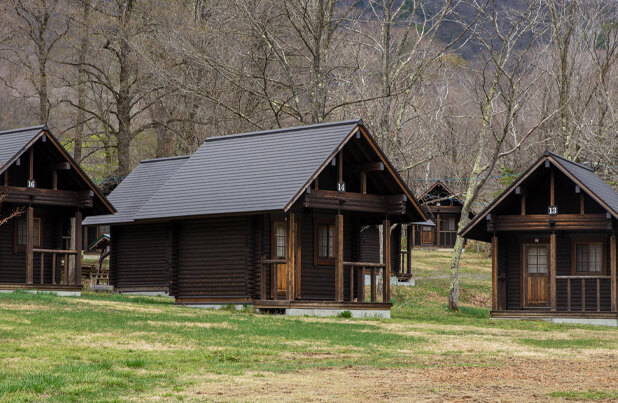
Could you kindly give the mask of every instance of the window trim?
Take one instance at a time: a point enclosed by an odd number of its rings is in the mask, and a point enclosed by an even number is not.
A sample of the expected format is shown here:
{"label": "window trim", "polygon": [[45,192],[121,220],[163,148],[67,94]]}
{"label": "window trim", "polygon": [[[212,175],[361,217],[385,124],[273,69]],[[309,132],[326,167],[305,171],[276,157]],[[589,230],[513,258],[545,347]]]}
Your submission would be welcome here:
{"label": "window trim", "polygon": [[[288,239],[288,235],[287,222],[282,219],[273,219],[271,227],[271,259],[287,259]],[[282,225],[284,229],[285,237],[285,242],[284,246],[285,252],[285,256],[279,257],[276,252],[277,247],[276,240],[276,229],[277,225]]]}
{"label": "window trim", "polygon": [[[314,264],[317,266],[334,266],[336,259],[336,222],[335,217],[329,218],[324,217],[322,218],[314,218]],[[333,252],[334,256],[330,257],[319,256],[319,228],[324,225],[330,226],[334,227],[334,237]]]}
{"label": "window trim", "polygon": [[[606,254],[606,242],[605,238],[597,237],[575,237],[571,239],[571,274],[581,276],[597,276],[601,275],[602,276],[606,275],[607,267]],[[601,270],[597,272],[588,271],[586,272],[581,272],[577,271],[577,244],[585,244],[589,245],[594,244],[601,244]]]}
{"label": "window trim", "polygon": [[[27,217],[24,215],[17,217],[12,221],[14,221],[13,246],[14,253],[22,252],[26,250],[26,246],[24,243],[23,245],[19,244],[19,221],[22,219],[26,220],[26,227],[27,225]],[[35,234],[33,245],[34,248],[40,248],[42,243],[42,221],[40,217],[33,217],[33,227],[36,231],[36,222],[38,221],[38,233],[39,234]],[[36,242],[37,236],[38,235],[38,243]]]}

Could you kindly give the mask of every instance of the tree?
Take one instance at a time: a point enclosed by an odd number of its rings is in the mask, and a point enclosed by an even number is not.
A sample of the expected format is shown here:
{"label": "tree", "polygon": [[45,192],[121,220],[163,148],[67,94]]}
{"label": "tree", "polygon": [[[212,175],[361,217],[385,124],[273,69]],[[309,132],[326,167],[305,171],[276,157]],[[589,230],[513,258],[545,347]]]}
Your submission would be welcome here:
{"label": "tree", "polygon": [[[515,152],[529,139],[531,135],[555,113],[531,104],[539,82],[545,75],[544,71],[537,66],[538,55],[543,51],[543,40],[545,33],[543,28],[544,10],[543,1],[531,1],[523,9],[500,13],[496,13],[496,3],[492,0],[482,3],[476,0],[470,0],[469,4],[480,16],[479,20],[483,23],[470,26],[462,21],[482,47],[481,63],[471,71],[471,104],[476,106],[477,114],[470,117],[480,123],[476,140],[477,148],[470,172],[458,229],[458,233],[469,223],[468,216],[472,205],[490,176],[499,160]],[[448,304],[450,310],[458,310],[459,278],[459,265],[464,243],[464,238],[458,235],[450,265],[450,286]],[[526,122],[521,118],[526,115]]]}
{"label": "tree", "polygon": [[[38,113],[37,120],[41,123],[47,123],[49,116],[50,105],[49,82],[49,67],[55,49],[67,31],[67,24],[59,12],[60,0],[11,0],[4,3],[0,9],[11,23],[5,25],[4,29],[11,30],[5,34],[11,39],[4,48],[4,57],[16,70],[16,74],[23,77],[32,87],[38,100]],[[32,97],[30,90],[19,85],[20,80],[16,79],[9,81],[4,76],[0,76],[5,85],[16,91],[23,97]]]}

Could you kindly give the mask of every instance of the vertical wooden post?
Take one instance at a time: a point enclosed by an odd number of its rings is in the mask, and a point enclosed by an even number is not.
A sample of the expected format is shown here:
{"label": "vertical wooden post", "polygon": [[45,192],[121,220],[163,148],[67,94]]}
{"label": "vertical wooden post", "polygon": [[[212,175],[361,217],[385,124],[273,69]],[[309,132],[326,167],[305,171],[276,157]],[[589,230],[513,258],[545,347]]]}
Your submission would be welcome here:
{"label": "vertical wooden post", "polygon": [[440,221],[440,214],[437,214],[436,221],[437,221],[436,232],[436,245],[439,246],[440,246],[440,226],[441,228]]}
{"label": "vertical wooden post", "polygon": [[343,151],[341,150],[338,155],[338,181],[341,182],[343,181]]}
{"label": "vertical wooden post", "polygon": [[361,192],[362,194],[366,194],[367,191],[366,188],[367,183],[366,178],[366,173],[365,171],[361,171],[360,177],[361,179]]}
{"label": "vertical wooden post", "polygon": [[287,226],[287,233],[288,237],[287,248],[287,256],[286,285],[286,300],[290,300],[294,299],[295,294],[294,289],[295,281],[294,283],[295,261],[295,251],[296,245],[295,238],[295,216],[292,212],[288,215]]}
{"label": "vertical wooden post", "polygon": [[550,171],[550,205],[553,206],[555,205],[555,175],[553,167]]}
{"label": "vertical wooden post", "polygon": [[390,233],[390,222],[388,218],[383,221],[383,251],[384,263],[383,288],[383,303],[390,303],[390,284],[391,262],[391,253],[390,242],[391,238]]}
{"label": "vertical wooden post", "polygon": [[335,299],[338,303],[343,301],[344,274],[343,271],[343,232],[344,227],[343,216],[340,211],[336,217],[336,254],[335,277]]}
{"label": "vertical wooden post", "polygon": [[585,213],[585,209],[584,194],[582,193],[580,193],[580,215],[584,215]]}
{"label": "vertical wooden post", "polygon": [[371,274],[371,303],[375,303],[377,299],[377,295],[376,274],[376,270],[375,266],[370,268]]}
{"label": "vertical wooden post", "polygon": [[56,264],[57,258],[56,253],[52,253],[52,284],[55,285],[56,283]]}
{"label": "vertical wooden post", "polygon": [[58,175],[56,170],[53,170],[52,173],[52,188],[53,190],[57,190]]}
{"label": "vertical wooden post", "polygon": [[33,259],[34,237],[34,226],[33,207],[29,206],[26,210],[27,231],[26,234],[26,284],[33,284]]}
{"label": "vertical wooden post", "polygon": [[549,268],[550,280],[549,288],[550,310],[552,311],[556,311],[556,279],[557,259],[556,234],[552,233],[550,236],[550,258],[549,256],[550,263]]}
{"label": "vertical wooden post", "polygon": [[361,302],[365,302],[365,267],[361,267],[359,278],[360,282],[359,287],[359,294],[358,301]]}
{"label": "vertical wooden post", "polygon": [[408,274],[412,275],[412,268],[411,270],[412,262],[412,250],[414,245],[412,240],[413,234],[412,226],[408,224],[407,229],[407,247],[408,255],[406,265],[407,265],[406,269]]}
{"label": "vertical wooden post", "polygon": [[355,267],[353,266],[351,267],[350,268],[350,302],[354,302],[354,273]]}
{"label": "vertical wooden post", "polygon": [[44,284],[44,253],[41,252],[40,255],[40,284]]}
{"label": "vertical wooden post", "polygon": [[491,247],[492,265],[492,311],[499,310],[498,301],[498,237],[494,234],[492,237]]}
{"label": "vertical wooden post", "polygon": [[617,248],[616,237],[613,233],[610,239],[610,269],[611,287],[610,306],[612,312],[618,312],[617,299],[618,298],[617,291]]}
{"label": "vertical wooden post", "polygon": [[82,237],[83,233],[82,226],[82,212],[78,210],[75,215],[74,230],[76,255],[75,256],[75,266],[73,282],[74,285],[81,285],[82,253]]}
{"label": "vertical wooden post", "polygon": [[29,180],[35,179],[34,178],[34,162],[33,147],[30,147],[29,154]]}
{"label": "vertical wooden post", "polygon": [[521,199],[521,215],[526,215],[526,194],[522,192]]}

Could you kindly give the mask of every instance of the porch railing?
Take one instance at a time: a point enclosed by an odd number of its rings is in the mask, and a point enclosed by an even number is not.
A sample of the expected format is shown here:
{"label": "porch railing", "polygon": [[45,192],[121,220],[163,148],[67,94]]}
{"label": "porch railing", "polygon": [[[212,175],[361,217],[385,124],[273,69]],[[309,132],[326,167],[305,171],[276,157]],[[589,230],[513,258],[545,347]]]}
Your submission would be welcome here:
{"label": "porch railing", "polygon": [[[609,298],[604,305],[602,299],[602,295],[606,293],[601,289],[606,287],[608,292],[611,288],[610,287],[611,276],[599,275],[576,275],[562,276],[558,275],[555,282],[566,282],[566,308],[567,312],[571,312],[575,311],[574,306],[577,306],[573,288],[579,288],[580,300],[579,309],[581,312],[592,311],[598,312],[611,310]],[[587,304],[587,299],[591,299],[596,303],[591,306]],[[594,298],[588,298],[586,294],[592,291]],[[558,290],[562,288],[557,286]]]}
{"label": "porch railing", "polygon": [[381,270],[383,279],[382,289],[383,295],[386,295],[390,279],[386,279],[384,275],[386,265],[380,263],[358,262],[343,262],[343,267],[350,267],[350,288],[349,301],[354,303],[354,284],[355,272],[358,272],[359,278],[357,302],[365,302],[366,297],[365,292],[365,274],[368,269],[370,276],[370,302],[374,303],[377,302],[377,282],[379,273]]}
{"label": "porch railing", "polygon": [[[63,274],[60,283],[64,285],[73,285],[74,280],[69,281],[69,257],[78,255],[76,250],[54,249],[48,249],[34,248],[32,252],[40,254],[40,284],[45,284],[45,255],[47,254],[52,256],[51,278],[52,280],[51,285],[57,285],[57,268],[61,268]],[[81,276],[74,276],[77,278],[81,278]],[[58,258],[61,258],[59,263]],[[81,269],[76,267],[76,270]]]}
{"label": "porch railing", "polygon": [[[260,280],[261,284],[260,289],[260,296],[262,300],[271,299],[278,299],[277,280],[277,271],[276,266],[279,264],[287,264],[287,259],[267,259],[264,257],[262,257],[260,263],[260,273],[261,277]],[[270,272],[270,292],[267,291],[267,270],[271,271]]]}
{"label": "porch railing", "polygon": [[395,273],[400,280],[406,280],[411,278],[412,276],[411,263],[410,258],[411,260],[411,251],[401,250],[400,253],[400,265],[398,271]]}

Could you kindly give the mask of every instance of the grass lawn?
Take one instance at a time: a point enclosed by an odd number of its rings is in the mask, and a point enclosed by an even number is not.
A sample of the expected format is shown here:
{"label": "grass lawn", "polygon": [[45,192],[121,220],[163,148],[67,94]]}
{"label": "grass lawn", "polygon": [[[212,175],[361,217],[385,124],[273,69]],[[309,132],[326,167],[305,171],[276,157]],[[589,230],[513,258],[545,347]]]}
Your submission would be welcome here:
{"label": "grass lawn", "polygon": [[17,293],[0,295],[0,401],[261,401],[398,400],[519,401],[542,400],[618,400],[618,331],[612,328],[551,324],[529,321],[501,321],[489,320],[490,260],[482,254],[466,253],[462,263],[461,313],[446,311],[449,252],[416,250],[413,256],[417,287],[393,287],[394,305],[391,320],[301,318],[261,315],[248,312],[214,311],[174,306],[169,299],[90,294],[77,298]]}

